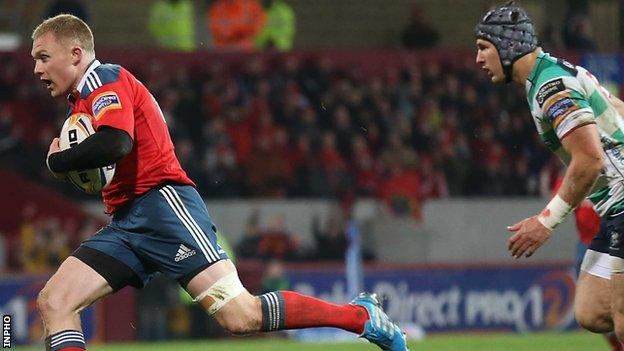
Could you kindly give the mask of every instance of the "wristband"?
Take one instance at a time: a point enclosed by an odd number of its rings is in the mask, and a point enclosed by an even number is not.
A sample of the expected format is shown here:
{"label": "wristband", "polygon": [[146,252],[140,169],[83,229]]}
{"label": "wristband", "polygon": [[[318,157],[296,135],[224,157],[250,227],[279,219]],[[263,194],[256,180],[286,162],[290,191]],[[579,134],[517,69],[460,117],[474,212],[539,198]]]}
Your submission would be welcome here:
{"label": "wristband", "polygon": [[574,208],[566,202],[557,194],[553,198],[546,207],[537,217],[541,224],[547,228],[552,231],[556,226],[562,222],[565,218]]}

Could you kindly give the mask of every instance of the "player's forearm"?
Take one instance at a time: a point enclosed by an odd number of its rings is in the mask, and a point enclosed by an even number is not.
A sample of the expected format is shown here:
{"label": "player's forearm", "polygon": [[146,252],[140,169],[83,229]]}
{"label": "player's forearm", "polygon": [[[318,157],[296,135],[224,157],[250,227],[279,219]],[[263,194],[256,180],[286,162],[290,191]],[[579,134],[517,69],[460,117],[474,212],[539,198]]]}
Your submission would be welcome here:
{"label": "player's forearm", "polygon": [[601,172],[602,166],[602,160],[599,154],[596,158],[584,156],[573,158],[569,166],[558,194],[554,196],[537,218],[543,226],[551,230],[561,223],[587,195]]}
{"label": "player's forearm", "polygon": [[579,203],[585,199],[601,172],[603,163],[601,158],[584,157],[580,158],[573,158],[566,172],[560,189],[558,193],[559,196],[572,207],[576,207]]}
{"label": "player's forearm", "polygon": [[107,166],[113,164],[126,155],[131,151],[133,144],[132,140],[126,132],[117,129],[109,128],[105,128],[86,138],[83,142],[69,149],[57,153],[51,154],[48,160],[49,168],[54,172],[62,173],[72,170],[78,170],[89,169]]}

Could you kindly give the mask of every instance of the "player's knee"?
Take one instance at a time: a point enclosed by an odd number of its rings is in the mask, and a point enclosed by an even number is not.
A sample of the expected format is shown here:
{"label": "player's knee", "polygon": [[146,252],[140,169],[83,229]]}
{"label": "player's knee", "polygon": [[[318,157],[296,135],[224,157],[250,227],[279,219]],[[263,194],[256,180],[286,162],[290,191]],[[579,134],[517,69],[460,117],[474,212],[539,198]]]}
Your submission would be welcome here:
{"label": "player's knee", "polygon": [[245,335],[250,334],[256,332],[259,328],[255,327],[254,320],[248,316],[236,316],[233,318],[231,318],[223,322],[222,325],[227,331],[235,335]]}
{"label": "player's knee", "polygon": [[257,332],[261,329],[262,319],[261,308],[258,300],[252,297],[248,299],[239,300],[231,304],[226,305],[224,309],[215,315],[215,316],[224,329],[233,334],[238,335],[244,335]]}
{"label": "player's knee", "polygon": [[589,331],[596,333],[604,333],[609,332],[613,330],[613,324],[609,315],[603,313],[599,313],[594,310],[588,309],[584,309],[580,308],[575,311],[575,316],[577,321],[580,326]]}
{"label": "player's knee", "polygon": [[65,295],[51,289],[46,286],[39,292],[36,303],[38,309],[40,313],[44,319],[55,318],[53,317],[71,314],[71,307]]}

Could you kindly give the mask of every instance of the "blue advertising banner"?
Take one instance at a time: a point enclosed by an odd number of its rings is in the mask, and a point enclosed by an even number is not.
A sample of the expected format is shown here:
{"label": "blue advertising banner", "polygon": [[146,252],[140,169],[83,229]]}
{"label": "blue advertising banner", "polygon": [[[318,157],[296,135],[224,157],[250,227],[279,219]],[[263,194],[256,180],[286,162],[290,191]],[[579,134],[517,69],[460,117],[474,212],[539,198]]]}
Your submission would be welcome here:
{"label": "blue advertising banner", "polygon": [[620,84],[624,83],[623,64],[621,55],[609,54],[586,54],[581,57],[581,65],[589,71],[600,80],[601,84],[608,88],[610,84]]}
{"label": "blue advertising banner", "polygon": [[[421,326],[426,332],[481,331],[515,331],[522,332],[544,330],[563,330],[577,327],[574,319],[573,306],[575,283],[572,269],[568,265],[555,265],[519,267],[433,267],[365,270],[365,290],[375,292],[385,298],[384,307],[391,318],[404,325]],[[288,275],[294,290],[339,303],[349,302],[354,296],[346,296],[346,285],[343,269],[305,269],[289,270]]]}
{"label": "blue advertising banner", "polygon": [[[39,292],[43,287],[49,277],[20,277],[10,278],[4,277],[0,279],[0,316],[11,315],[11,342],[16,344],[35,343],[40,343],[44,340],[42,323],[36,308],[36,298]],[[86,340],[93,337],[95,328],[95,319],[92,307],[82,312],[82,325]]]}

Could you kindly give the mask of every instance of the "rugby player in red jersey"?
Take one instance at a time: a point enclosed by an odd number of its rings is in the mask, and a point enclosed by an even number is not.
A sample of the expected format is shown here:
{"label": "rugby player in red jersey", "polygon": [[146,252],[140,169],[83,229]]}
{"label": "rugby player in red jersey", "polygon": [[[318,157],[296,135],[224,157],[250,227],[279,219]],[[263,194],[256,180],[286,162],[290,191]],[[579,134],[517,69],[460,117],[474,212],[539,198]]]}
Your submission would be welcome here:
{"label": "rugby player in red jersey", "polygon": [[112,217],[110,223],[81,244],[61,265],[42,290],[36,302],[44,323],[47,350],[85,350],[79,315],[84,308],[128,285],[140,288],[158,271],[176,280],[226,329],[236,334],[325,326],[341,328],[360,335],[385,350],[407,350],[404,332],[385,315],[374,294],[361,294],[349,304],[337,305],[290,291],[277,291],[254,297],[242,286],[235,267],[217,242],[216,227],[194,185],[178,163],[165,121],[157,103],[146,87],[120,65],[100,63],[95,56],[92,32],[86,23],[72,15],[60,15],[43,21],[34,31],[32,54],[35,61],[34,72],[47,87],[52,97],[68,98],[69,114],[84,113],[90,115],[96,132],[74,147],[60,152],[57,137],[52,141],[47,158],[48,169],[61,177],[66,171],[95,168],[116,163],[116,172],[111,183],[102,193],[108,214]]}

